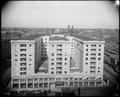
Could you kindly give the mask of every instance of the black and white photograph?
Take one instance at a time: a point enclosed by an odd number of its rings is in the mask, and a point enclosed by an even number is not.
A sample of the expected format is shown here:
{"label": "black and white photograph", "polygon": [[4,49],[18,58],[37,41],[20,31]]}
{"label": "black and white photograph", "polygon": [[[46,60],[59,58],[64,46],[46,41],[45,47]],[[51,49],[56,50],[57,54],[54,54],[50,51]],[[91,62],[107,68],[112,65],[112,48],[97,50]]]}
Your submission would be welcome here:
{"label": "black and white photograph", "polygon": [[1,76],[0,95],[5,96],[17,96],[21,97],[30,96],[39,96],[37,97],[46,96],[64,96],[68,97],[97,96],[106,96],[119,97],[119,67],[119,0],[93,0],[61,1],[50,0],[46,1],[36,0],[30,1],[10,0],[4,2],[1,8],[1,59],[0,72]]}

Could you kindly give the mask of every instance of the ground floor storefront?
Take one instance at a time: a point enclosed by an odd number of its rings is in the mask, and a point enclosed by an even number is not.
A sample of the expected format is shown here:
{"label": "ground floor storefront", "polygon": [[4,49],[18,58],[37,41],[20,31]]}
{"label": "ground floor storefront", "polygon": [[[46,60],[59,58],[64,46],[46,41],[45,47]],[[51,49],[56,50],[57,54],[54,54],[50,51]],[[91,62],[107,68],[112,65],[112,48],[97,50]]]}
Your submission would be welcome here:
{"label": "ground floor storefront", "polygon": [[104,80],[99,79],[98,81],[98,79],[94,80],[81,80],[80,78],[64,77],[39,77],[31,78],[33,77],[29,78],[31,77],[27,78],[25,77],[23,78],[13,78],[11,81],[11,90],[14,91],[24,91],[28,90],[29,91],[34,90],[38,90],[42,91],[46,90],[50,90],[54,88],[62,88],[66,87],[70,88],[75,87],[96,87],[105,86],[109,85],[109,80],[104,81]]}

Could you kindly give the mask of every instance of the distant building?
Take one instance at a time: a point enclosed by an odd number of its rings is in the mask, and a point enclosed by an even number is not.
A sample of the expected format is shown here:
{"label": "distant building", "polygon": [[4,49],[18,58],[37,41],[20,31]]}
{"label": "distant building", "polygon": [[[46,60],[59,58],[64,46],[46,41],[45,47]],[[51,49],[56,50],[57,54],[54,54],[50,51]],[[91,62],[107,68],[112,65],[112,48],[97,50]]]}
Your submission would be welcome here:
{"label": "distant building", "polygon": [[11,43],[12,62],[11,73],[12,71],[11,80],[11,89],[14,90],[20,91],[27,90],[37,90],[42,89],[40,90],[49,89],[53,86],[56,87],[69,87],[90,86],[99,86],[103,85],[103,70],[104,50],[104,46],[105,42],[102,40],[98,40],[85,37],[76,35],[72,33],[71,34],[65,33],[64,34],[58,33],[54,33],[54,34],[43,36],[30,36],[24,39],[18,40],[12,40]]}
{"label": "distant building", "polygon": [[2,40],[1,43],[1,56],[2,60],[7,59],[5,58],[10,58],[11,54],[11,48],[10,39],[6,40]]}
{"label": "distant building", "polygon": [[116,71],[119,72],[119,56],[118,52],[114,52],[116,51],[106,49],[105,51],[104,58],[104,62],[106,66],[111,67]]}

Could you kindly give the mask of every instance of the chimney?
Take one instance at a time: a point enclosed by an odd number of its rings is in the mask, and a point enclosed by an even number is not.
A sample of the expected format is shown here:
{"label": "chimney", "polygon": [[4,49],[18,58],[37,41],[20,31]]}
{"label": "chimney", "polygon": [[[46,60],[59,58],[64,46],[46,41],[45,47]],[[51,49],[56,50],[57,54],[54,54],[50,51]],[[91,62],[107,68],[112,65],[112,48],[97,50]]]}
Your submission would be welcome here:
{"label": "chimney", "polygon": [[72,24],[72,31],[74,27]]}
{"label": "chimney", "polygon": [[68,25],[68,31],[70,29],[70,25]]}

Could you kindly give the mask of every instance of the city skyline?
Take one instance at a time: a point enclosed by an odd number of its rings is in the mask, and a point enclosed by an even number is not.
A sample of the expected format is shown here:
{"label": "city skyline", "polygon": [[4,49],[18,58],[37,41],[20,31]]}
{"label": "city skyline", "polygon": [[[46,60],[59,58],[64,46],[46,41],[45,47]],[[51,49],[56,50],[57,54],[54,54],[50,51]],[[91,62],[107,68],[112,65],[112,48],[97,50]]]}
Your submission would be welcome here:
{"label": "city skyline", "polygon": [[118,29],[119,27],[119,13],[117,9],[114,5],[109,2],[101,1],[28,1],[10,1],[2,10],[2,27],[40,27],[59,28],[63,27],[64,28],[69,24],[73,25],[77,28],[109,28]]}

